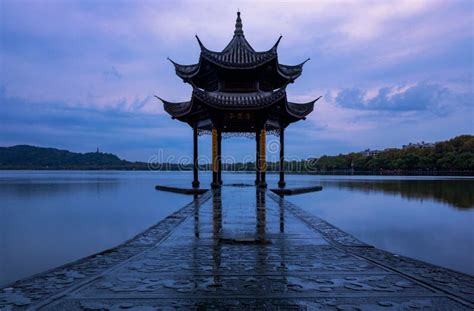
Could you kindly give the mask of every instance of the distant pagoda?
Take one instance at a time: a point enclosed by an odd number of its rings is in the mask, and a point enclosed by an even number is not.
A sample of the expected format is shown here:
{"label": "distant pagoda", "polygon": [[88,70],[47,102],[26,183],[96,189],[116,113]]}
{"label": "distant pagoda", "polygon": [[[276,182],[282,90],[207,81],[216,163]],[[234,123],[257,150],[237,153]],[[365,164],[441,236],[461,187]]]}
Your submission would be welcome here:
{"label": "distant pagoda", "polygon": [[165,111],[174,119],[188,123],[193,129],[194,172],[193,187],[199,187],[198,172],[198,135],[204,133],[212,133],[212,169],[213,173],[212,188],[222,186],[221,169],[221,147],[222,133],[233,135],[256,135],[256,186],[266,187],[266,135],[268,131],[280,136],[280,174],[279,187],[285,187],[284,172],[284,130],[289,124],[302,120],[313,111],[314,104],[319,98],[307,103],[300,104],[287,101],[286,86],[301,75],[305,61],[297,65],[283,65],[278,62],[277,48],[282,36],[268,51],[256,52],[245,38],[239,11],[237,16],[233,38],[221,52],[211,51],[204,46],[200,39],[196,36],[201,49],[199,62],[191,65],[181,65],[171,60],[179,77],[193,87],[191,101],[173,103],[159,98],[163,102]]}

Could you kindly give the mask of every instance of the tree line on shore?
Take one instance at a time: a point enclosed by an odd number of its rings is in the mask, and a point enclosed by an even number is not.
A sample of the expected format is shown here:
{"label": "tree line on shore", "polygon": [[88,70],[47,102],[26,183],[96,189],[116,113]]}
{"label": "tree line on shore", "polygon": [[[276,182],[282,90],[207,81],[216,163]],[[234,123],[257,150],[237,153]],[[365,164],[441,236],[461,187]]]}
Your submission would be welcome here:
{"label": "tree line on shore", "polygon": [[[474,172],[474,136],[470,135],[462,135],[449,140],[436,143],[428,146],[416,144],[409,145],[402,149],[392,148],[376,152],[355,152],[347,154],[341,154],[334,156],[325,156],[297,161],[285,161],[285,170],[289,172],[302,173],[347,173],[358,172],[394,174],[398,172]],[[233,171],[244,171],[255,170],[255,162],[248,162],[246,163],[223,163],[223,169]],[[279,171],[279,162],[267,162],[267,171]],[[206,165],[202,168],[210,169],[210,165]]]}
{"label": "tree line on shore", "polygon": [[362,153],[351,153],[343,155],[331,156],[323,156],[317,159],[309,160],[307,167],[318,171],[331,170],[379,171],[474,171],[474,136],[470,135],[462,135],[446,141],[436,143],[431,146],[425,147],[417,145],[408,146],[401,149],[390,148],[369,156]]}

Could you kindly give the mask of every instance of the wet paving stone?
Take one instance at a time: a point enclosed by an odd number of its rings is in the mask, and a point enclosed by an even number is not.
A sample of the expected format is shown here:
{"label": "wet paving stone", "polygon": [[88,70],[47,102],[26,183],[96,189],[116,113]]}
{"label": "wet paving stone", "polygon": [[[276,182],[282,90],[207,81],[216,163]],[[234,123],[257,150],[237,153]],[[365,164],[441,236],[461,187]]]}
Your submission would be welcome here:
{"label": "wet paving stone", "polygon": [[287,299],[269,298],[265,299],[257,298],[239,298],[225,299],[212,298],[180,299],[143,299],[131,302],[124,299],[94,299],[88,300],[68,299],[50,307],[49,310],[62,310],[69,309],[92,310],[200,310],[327,310],[331,311],[352,310],[371,310],[378,311],[413,310],[432,310],[436,311],[455,310],[470,310],[462,306],[452,300],[442,297],[403,298],[391,297],[346,297],[338,298],[324,297],[322,298],[305,298]]}
{"label": "wet paving stone", "polygon": [[76,294],[82,297],[110,297],[114,296],[135,298],[146,297],[161,297],[166,298],[172,296],[178,298],[227,296],[250,297],[262,297],[277,298],[283,295],[287,297],[312,297],[325,296],[329,293],[336,295],[357,295],[362,293],[367,296],[382,294],[386,295],[405,296],[425,294],[430,296],[433,292],[415,283],[408,281],[397,275],[320,275],[316,274],[308,275],[255,275],[251,276],[243,275],[220,275],[218,270],[206,275],[171,275],[149,274],[145,276],[139,275],[108,275],[97,280]]}
{"label": "wet paving stone", "polygon": [[22,281],[0,290],[0,310],[33,309],[56,310],[306,310],[472,310],[474,281],[472,277],[408,258],[400,257],[371,247],[321,219],[304,211],[280,197],[266,191],[248,187],[225,186],[220,190],[208,192],[155,226],[124,244],[106,253],[98,254]]}

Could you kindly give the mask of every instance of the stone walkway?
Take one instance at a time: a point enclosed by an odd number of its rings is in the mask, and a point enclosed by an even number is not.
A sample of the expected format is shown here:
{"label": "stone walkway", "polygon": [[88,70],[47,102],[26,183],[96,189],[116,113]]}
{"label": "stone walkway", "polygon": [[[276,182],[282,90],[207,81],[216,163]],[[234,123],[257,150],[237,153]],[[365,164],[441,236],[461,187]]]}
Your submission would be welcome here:
{"label": "stone walkway", "polygon": [[373,248],[270,192],[257,190],[253,187],[235,187],[225,186],[219,191],[206,193],[150,229],[116,248],[18,282],[0,291],[0,310],[23,309],[65,310],[70,309],[100,310],[249,309],[288,310],[472,310],[474,303],[474,281],[473,277]]}

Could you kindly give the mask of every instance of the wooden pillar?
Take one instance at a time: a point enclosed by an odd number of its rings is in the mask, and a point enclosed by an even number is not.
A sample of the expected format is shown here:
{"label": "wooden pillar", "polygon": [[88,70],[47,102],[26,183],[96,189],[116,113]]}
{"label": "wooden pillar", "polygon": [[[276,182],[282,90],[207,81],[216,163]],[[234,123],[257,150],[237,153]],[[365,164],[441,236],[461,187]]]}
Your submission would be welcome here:
{"label": "wooden pillar", "polygon": [[218,181],[221,186],[222,184],[222,133],[220,129],[217,132],[217,144],[218,162]]}
{"label": "wooden pillar", "polygon": [[193,128],[193,178],[192,187],[197,189],[200,185],[198,174],[198,134],[197,125],[194,125]]}
{"label": "wooden pillar", "polygon": [[258,128],[256,131],[256,148],[255,167],[256,174],[255,185],[257,185],[258,186],[260,182],[260,171],[259,166],[260,158],[259,154],[260,150],[260,131]]}
{"label": "wooden pillar", "polygon": [[259,153],[259,162],[260,180],[259,187],[261,188],[265,188],[267,187],[266,178],[266,171],[267,167],[266,158],[266,129],[264,128],[260,130],[259,145],[260,148]]}
{"label": "wooden pillar", "polygon": [[215,188],[219,187],[218,170],[218,138],[217,129],[213,127],[212,132],[212,179],[211,188]]}
{"label": "wooden pillar", "polygon": [[278,185],[280,188],[284,188],[286,184],[284,174],[284,127],[280,128],[280,151],[279,170],[279,180]]}

